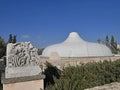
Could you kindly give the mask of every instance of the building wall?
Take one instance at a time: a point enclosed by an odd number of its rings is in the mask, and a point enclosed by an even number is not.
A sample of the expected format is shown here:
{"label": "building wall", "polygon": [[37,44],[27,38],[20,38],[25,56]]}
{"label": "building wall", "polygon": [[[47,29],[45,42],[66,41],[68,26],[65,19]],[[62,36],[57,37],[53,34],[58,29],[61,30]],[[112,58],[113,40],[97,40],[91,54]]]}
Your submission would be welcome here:
{"label": "building wall", "polygon": [[[33,80],[35,81],[31,81],[21,82],[8,84],[3,84],[3,90],[39,90],[43,90],[44,86],[43,80]],[[42,89],[40,89],[40,88],[41,88]]]}

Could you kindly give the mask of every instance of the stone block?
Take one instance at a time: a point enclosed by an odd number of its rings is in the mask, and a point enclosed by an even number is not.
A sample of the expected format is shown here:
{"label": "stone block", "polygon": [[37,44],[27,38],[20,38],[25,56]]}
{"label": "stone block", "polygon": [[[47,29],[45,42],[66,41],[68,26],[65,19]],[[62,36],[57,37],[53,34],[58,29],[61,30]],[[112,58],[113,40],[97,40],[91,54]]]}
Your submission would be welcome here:
{"label": "stone block", "polygon": [[7,45],[7,49],[6,62],[5,74],[5,78],[13,78],[17,77],[30,76],[40,74],[42,72],[40,67],[39,67],[41,63],[40,58],[37,52],[37,49],[33,47],[31,43],[29,42],[23,42],[21,43],[16,43],[14,44],[10,43]]}
{"label": "stone block", "polygon": [[3,73],[1,81],[3,85],[3,90],[43,90],[44,88],[44,80],[45,76],[40,74],[41,75],[29,76],[22,77],[12,78],[5,78],[4,74]]}

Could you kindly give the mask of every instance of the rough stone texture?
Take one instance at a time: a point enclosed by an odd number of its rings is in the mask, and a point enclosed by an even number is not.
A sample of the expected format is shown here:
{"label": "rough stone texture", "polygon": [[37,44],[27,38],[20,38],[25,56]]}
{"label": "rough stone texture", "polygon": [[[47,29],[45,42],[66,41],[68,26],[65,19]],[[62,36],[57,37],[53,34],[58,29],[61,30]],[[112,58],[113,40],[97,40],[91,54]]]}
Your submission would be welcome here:
{"label": "rough stone texture", "polygon": [[3,90],[43,90],[44,88],[44,86],[43,79],[39,80],[35,80],[23,82],[20,82],[8,84],[3,84]]}
{"label": "rough stone texture", "polygon": [[115,83],[108,84],[101,86],[93,87],[95,88],[85,89],[86,90],[120,90],[120,83],[115,82]]}
{"label": "rough stone texture", "polygon": [[47,61],[60,68],[70,66],[70,65],[73,66],[80,65],[82,63],[95,62],[104,61],[105,60],[110,61],[108,60],[114,61],[118,59],[120,59],[120,56],[105,57],[72,57],[74,58],[70,57],[59,57],[58,59],[56,58],[54,59],[53,57],[52,59],[49,57],[42,57],[41,55],[41,59],[42,63],[45,63]]}
{"label": "rough stone texture", "polygon": [[39,55],[37,53],[37,49],[33,47],[31,43],[29,42],[25,42],[21,43],[17,43],[13,44],[11,43],[7,45],[7,49],[6,62],[5,77],[6,78],[12,78],[25,76],[29,76],[36,75],[42,72],[41,71],[41,70],[39,66],[41,64]]}
{"label": "rough stone texture", "polygon": [[31,43],[29,42],[24,42],[22,43],[17,43],[13,44],[11,43],[7,45],[7,67],[20,67],[34,65],[39,65],[40,61],[39,63],[39,57],[37,53],[37,49],[33,47]]}
{"label": "rough stone texture", "polygon": [[6,61],[5,74],[2,75],[1,82],[3,85],[3,90],[43,90],[44,88],[44,81],[43,81],[45,77],[42,73],[41,67],[40,69],[42,62],[41,64],[40,58],[37,52],[37,49],[33,47],[31,43],[29,42],[25,42],[23,43],[17,43],[13,44],[11,43],[7,45],[7,50]]}
{"label": "rough stone texture", "polygon": [[41,70],[39,66],[26,66],[28,67],[22,67],[10,68],[6,67],[5,73],[6,71],[6,78],[13,78],[17,77],[30,76],[36,75],[42,73],[40,72]]}

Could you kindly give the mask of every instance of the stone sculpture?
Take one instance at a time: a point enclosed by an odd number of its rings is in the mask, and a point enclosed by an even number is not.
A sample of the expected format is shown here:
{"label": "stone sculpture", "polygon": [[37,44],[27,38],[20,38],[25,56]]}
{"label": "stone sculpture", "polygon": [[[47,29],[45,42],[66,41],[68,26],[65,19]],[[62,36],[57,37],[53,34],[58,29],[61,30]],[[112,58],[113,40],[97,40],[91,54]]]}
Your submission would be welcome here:
{"label": "stone sculpture", "polygon": [[18,77],[23,76],[29,76],[39,74],[41,71],[40,66],[39,68],[40,63],[41,65],[39,55],[37,53],[37,49],[33,47],[31,43],[29,42],[23,42],[21,43],[14,43],[16,44],[9,43],[7,46],[7,54],[6,59],[7,57],[6,73],[4,74],[6,74],[6,78]]}

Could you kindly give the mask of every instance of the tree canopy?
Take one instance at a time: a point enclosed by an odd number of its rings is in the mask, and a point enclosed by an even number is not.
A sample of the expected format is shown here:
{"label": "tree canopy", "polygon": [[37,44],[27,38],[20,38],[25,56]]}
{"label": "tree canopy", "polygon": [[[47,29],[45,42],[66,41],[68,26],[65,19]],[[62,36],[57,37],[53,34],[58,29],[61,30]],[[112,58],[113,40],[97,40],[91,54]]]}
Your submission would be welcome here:
{"label": "tree canopy", "polygon": [[1,36],[0,38],[0,58],[4,56],[5,56],[6,52],[6,44],[3,38]]}
{"label": "tree canopy", "polygon": [[8,43],[16,43],[17,41],[16,37],[18,36],[10,34],[9,36]]}
{"label": "tree canopy", "polygon": [[[97,39],[98,43],[100,43],[104,44],[111,49],[111,50],[113,54],[117,54],[118,52],[117,46],[117,42],[114,37],[113,34],[109,40],[109,36],[107,35],[106,34],[105,40],[98,39],[98,41]],[[102,43],[103,42],[105,43]]]}

